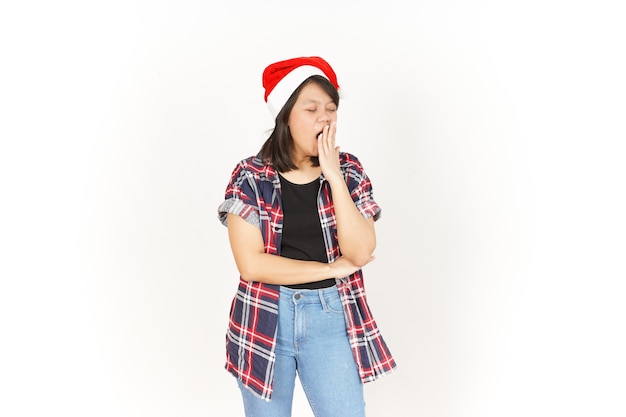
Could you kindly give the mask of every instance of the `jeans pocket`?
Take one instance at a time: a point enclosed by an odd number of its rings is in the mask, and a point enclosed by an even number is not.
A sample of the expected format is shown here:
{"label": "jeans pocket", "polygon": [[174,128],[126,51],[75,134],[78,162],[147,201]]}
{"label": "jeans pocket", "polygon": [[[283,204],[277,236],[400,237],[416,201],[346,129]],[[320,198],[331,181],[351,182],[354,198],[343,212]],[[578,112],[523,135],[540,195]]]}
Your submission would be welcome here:
{"label": "jeans pocket", "polygon": [[325,302],[324,311],[335,314],[340,315],[344,314],[343,306],[340,298],[338,294],[333,294],[325,297],[324,300]]}

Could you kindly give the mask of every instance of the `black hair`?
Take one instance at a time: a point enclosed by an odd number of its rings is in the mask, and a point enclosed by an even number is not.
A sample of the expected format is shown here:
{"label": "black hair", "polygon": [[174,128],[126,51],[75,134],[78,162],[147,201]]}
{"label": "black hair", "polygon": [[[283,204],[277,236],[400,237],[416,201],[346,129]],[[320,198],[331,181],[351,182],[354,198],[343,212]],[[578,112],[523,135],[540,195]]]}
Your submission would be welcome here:
{"label": "black hair", "polygon": [[[289,116],[304,86],[312,82],[317,84],[329,95],[337,108],[339,104],[339,93],[332,83],[324,77],[319,75],[313,75],[305,80],[292,94],[276,117],[274,129],[262,146],[257,156],[266,164],[271,164],[279,172],[287,172],[298,168],[292,160],[293,146],[293,140],[288,125]],[[311,156],[311,161],[314,166],[319,166],[319,161],[318,157]]]}

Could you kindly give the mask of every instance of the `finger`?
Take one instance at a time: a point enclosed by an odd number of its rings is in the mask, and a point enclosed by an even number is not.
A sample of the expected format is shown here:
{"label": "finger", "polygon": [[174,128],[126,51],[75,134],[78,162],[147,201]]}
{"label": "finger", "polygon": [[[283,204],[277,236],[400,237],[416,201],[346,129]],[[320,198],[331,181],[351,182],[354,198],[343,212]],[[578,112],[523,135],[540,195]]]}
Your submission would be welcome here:
{"label": "finger", "polygon": [[325,144],[325,139],[322,138],[322,134],[320,134],[320,138],[319,138],[317,143],[318,147],[318,157],[324,158],[326,150],[325,149],[324,142]]}
{"label": "finger", "polygon": [[326,134],[326,143],[328,147],[328,150],[332,150],[334,147],[334,134],[331,129],[331,126],[327,125],[324,130]]}
{"label": "finger", "polygon": [[328,140],[325,138],[323,138],[318,140],[318,157],[324,160],[329,157],[330,153],[331,149],[330,151],[328,144]]}
{"label": "finger", "polygon": [[337,127],[337,122],[333,121],[330,126],[329,129],[329,135],[332,139],[332,148],[335,152],[336,151],[338,150],[337,145],[336,135]]}
{"label": "finger", "polygon": [[318,141],[319,146],[325,150],[323,151],[327,151],[327,147],[329,138],[328,131],[328,126],[324,126],[322,132]]}
{"label": "finger", "polygon": [[329,128],[329,136],[332,137],[333,141],[335,141],[336,137],[337,123],[336,121],[332,121]]}

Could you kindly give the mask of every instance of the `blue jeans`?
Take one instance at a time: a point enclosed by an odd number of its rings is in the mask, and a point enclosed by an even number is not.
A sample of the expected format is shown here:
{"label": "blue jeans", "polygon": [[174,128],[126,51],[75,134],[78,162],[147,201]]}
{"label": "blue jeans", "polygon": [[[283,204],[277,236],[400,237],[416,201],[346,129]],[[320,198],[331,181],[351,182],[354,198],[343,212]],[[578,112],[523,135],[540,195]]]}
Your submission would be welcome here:
{"label": "blue jeans", "polygon": [[363,388],[348,340],[343,309],[337,288],[333,287],[317,290],[296,290],[281,286],[280,293],[274,386],[271,403],[257,397],[239,382],[243,398],[246,417],[291,417],[296,372],[315,417],[365,417],[365,409]]}

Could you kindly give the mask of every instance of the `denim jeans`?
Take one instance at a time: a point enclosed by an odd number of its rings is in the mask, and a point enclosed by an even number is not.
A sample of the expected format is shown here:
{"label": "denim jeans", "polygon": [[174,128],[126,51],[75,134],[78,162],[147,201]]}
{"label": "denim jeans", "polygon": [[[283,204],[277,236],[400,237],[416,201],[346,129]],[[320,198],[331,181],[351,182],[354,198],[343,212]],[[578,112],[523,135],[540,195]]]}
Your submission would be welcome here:
{"label": "denim jeans", "polygon": [[280,292],[274,387],[271,402],[267,402],[257,397],[239,382],[243,398],[246,417],[289,417],[291,414],[296,372],[314,415],[318,417],[365,417],[365,406],[363,392],[363,385],[359,377],[347,335],[344,314],[337,287],[332,287],[319,290],[298,290],[281,287]]}

